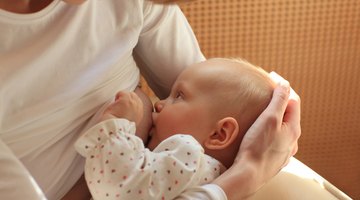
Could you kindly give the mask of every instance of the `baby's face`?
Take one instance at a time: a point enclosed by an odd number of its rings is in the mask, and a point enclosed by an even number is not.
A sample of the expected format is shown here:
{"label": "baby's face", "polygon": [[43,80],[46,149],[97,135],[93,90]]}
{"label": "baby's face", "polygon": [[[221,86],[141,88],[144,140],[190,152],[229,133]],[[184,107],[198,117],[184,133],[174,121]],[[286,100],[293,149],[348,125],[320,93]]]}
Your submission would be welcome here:
{"label": "baby's face", "polygon": [[208,70],[206,62],[191,66],[182,72],[174,84],[169,97],[156,103],[155,106],[156,111],[153,115],[153,121],[152,136],[147,148],[152,150],[163,140],[175,134],[191,134],[201,145],[214,130],[216,122],[216,115],[214,115],[212,104],[213,91],[209,80],[214,76],[213,72]]}

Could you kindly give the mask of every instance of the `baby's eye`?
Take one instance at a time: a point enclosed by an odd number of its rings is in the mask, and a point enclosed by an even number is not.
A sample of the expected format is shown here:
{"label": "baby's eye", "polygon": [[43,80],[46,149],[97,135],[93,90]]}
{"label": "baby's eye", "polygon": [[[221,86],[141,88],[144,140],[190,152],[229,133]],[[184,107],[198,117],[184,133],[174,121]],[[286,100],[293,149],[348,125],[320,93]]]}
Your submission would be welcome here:
{"label": "baby's eye", "polygon": [[176,100],[183,99],[183,93],[182,92],[178,92],[175,94],[175,98]]}

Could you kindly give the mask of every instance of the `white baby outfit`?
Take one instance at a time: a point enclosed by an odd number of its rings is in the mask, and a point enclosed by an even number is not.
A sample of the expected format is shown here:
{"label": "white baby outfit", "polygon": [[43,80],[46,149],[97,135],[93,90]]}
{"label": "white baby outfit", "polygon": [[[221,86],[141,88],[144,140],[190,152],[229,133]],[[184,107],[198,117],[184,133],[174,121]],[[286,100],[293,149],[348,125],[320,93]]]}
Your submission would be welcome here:
{"label": "white baby outfit", "polygon": [[173,199],[177,197],[188,188],[191,188],[208,183],[220,175],[221,163],[206,154],[201,146],[192,136],[179,134],[171,136],[162,142],[152,151],[145,148],[141,139],[135,135],[135,123],[129,121],[125,119],[110,119],[95,125],[79,138],[75,145],[77,151],[86,158],[85,171],[86,180],[92,195],[94,199],[119,199],[140,200]]}

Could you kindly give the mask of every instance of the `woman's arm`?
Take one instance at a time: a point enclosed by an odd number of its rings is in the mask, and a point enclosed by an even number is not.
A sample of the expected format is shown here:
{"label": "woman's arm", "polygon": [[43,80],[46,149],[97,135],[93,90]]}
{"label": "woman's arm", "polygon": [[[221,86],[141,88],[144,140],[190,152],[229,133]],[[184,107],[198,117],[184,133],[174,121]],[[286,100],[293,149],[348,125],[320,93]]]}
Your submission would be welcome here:
{"label": "woman's arm", "polygon": [[196,38],[186,18],[177,5],[168,5],[154,4],[149,1],[145,1],[143,10],[144,19],[142,32],[140,33],[139,40],[134,52],[135,57],[142,74],[145,78],[148,84],[160,99],[165,98],[168,94],[173,83],[178,75],[182,70],[190,65],[205,60]]}
{"label": "woman's arm", "polygon": [[40,200],[44,200],[46,199],[43,193],[30,174],[27,170],[22,164],[16,157],[4,142],[0,139],[0,184],[0,195],[1,199],[12,199],[16,200],[19,199]]}

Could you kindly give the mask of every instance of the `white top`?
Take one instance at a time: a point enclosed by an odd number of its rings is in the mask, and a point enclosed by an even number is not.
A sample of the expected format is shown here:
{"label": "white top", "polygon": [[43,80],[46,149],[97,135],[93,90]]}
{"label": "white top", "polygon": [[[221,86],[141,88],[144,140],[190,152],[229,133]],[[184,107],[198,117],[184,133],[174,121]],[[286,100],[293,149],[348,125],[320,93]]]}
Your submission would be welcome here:
{"label": "white top", "polygon": [[135,136],[135,123],[124,119],[111,119],[102,122],[89,129],[75,144],[75,148],[80,154],[86,158],[85,169],[85,177],[91,193],[94,200],[101,200],[105,199],[110,200],[115,199],[132,200],[136,199],[141,200],[170,200],[175,198],[188,188],[190,188],[208,183],[220,175],[220,169],[224,167],[219,161],[205,154],[201,145],[190,135],[177,134],[170,137],[163,141],[152,151],[144,147],[143,141],[139,137]]}
{"label": "white top", "polygon": [[[178,7],[155,5],[143,0],[89,0],[79,6],[70,5],[58,0],[54,0],[51,4],[41,11],[31,14],[15,14],[0,9],[0,156],[0,176],[6,187],[0,183],[0,195],[2,199],[32,199],[30,193],[35,193],[31,185],[34,179],[49,199],[59,199],[68,191],[82,174],[84,161],[73,147],[74,142],[92,115],[119,90],[133,90],[139,81],[139,71],[132,56],[133,50],[146,65],[141,65],[144,75],[159,94],[165,95],[180,70],[192,63],[200,61],[204,59],[189,25]],[[17,187],[17,191],[8,189]],[[19,159],[25,167],[20,164]]]}

